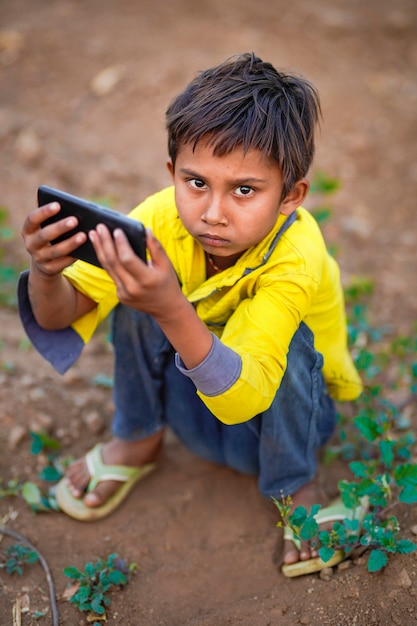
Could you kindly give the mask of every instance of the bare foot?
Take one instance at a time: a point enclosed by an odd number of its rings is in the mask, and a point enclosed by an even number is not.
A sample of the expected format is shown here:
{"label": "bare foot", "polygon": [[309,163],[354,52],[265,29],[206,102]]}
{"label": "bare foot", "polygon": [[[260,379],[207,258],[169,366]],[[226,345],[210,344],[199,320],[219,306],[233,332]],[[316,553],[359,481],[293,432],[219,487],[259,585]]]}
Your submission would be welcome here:
{"label": "bare foot", "polygon": [[[130,442],[115,438],[102,445],[102,460],[105,465],[121,465],[137,467],[156,461],[159,455],[162,443],[163,430],[143,440]],[[84,457],[72,463],[66,473],[70,492],[76,498],[82,498],[86,506],[95,507],[102,505],[120,486],[120,481],[104,481],[98,484],[94,491],[84,494],[90,480],[90,475]]]}
{"label": "bare foot", "polygon": [[[323,490],[320,486],[317,479],[315,479],[302,487],[299,491],[292,495],[292,510],[299,506],[304,506],[308,512],[314,504],[319,504],[325,507],[328,503],[328,498]],[[304,561],[318,556],[317,547],[313,547],[309,542],[302,542],[300,552],[292,541],[284,541],[283,554],[283,562],[286,564],[292,564],[298,562],[299,560]],[[324,524],[322,528],[327,528]]]}

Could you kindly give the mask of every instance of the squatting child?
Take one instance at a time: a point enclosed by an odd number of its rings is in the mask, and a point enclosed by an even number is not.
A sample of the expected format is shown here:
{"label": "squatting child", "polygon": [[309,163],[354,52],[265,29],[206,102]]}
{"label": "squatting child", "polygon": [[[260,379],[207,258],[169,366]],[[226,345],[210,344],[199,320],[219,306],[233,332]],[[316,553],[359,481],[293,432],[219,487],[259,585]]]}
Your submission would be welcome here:
{"label": "squatting child", "polygon": [[[284,73],[248,52],[198,74],[172,102],[166,112],[170,172],[173,185],[147,198],[129,214],[147,226],[148,263],[135,255],[121,229],[112,236],[102,223],[87,235],[81,232],[60,243],[50,243],[77,223],[73,216],[41,229],[41,222],[61,209],[55,202],[31,211],[21,231],[31,262],[30,270],[20,277],[19,294],[22,321],[34,345],[62,373],[75,361],[100,322],[112,311],[112,339],[115,357],[113,438],[73,463],[56,490],[59,504],[68,515],[81,520],[96,520],[114,511],[135,484],[156,465],[168,424],[187,448],[200,457],[249,475],[257,475],[259,490],[265,497],[291,495],[294,506],[321,503],[326,513],[327,497],[317,480],[317,451],[333,433],[335,422],[334,400],[354,400],[361,393],[361,382],[348,352],[344,304],[338,265],[328,253],[317,223],[302,206],[310,185],[306,177],[314,155],[315,129],[320,117],[319,96],[313,84],[301,77]],[[315,547],[286,540],[283,559],[289,576],[293,567],[318,556]],[[72,259],[71,252],[89,236],[103,269]]]}

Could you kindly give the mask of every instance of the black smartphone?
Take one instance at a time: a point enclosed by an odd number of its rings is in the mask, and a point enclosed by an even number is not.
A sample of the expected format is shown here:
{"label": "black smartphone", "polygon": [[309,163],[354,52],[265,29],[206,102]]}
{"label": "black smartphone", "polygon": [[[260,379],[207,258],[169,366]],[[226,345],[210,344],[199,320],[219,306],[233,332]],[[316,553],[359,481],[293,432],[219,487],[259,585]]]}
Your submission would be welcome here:
{"label": "black smartphone", "polygon": [[[146,263],[146,237],[144,225],[140,222],[116,211],[92,202],[77,197],[57,189],[43,185],[38,188],[38,207],[53,202],[58,202],[62,209],[55,215],[42,222],[41,228],[69,216],[76,216],[79,224],[73,229],[65,233],[51,242],[54,244],[64,240],[76,233],[81,231],[86,233],[95,228],[97,224],[102,223],[108,227],[111,233],[117,228],[121,228],[125,233],[130,244],[134,251]],[[87,241],[71,252],[71,256],[99,267],[101,266],[91,242],[87,238]]]}

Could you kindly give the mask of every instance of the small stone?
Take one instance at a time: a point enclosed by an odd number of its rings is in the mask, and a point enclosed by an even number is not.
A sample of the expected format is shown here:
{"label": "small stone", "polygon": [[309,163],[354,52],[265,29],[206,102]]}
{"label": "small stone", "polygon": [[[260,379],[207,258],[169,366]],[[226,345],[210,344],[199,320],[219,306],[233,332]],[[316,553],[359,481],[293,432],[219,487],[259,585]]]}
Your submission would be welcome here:
{"label": "small stone", "polygon": [[42,452],[38,454],[36,458],[39,471],[46,467],[49,463],[48,456],[45,452]]}
{"label": "small stone", "polygon": [[42,431],[49,433],[52,431],[53,425],[53,418],[46,414],[38,413],[34,419],[31,423],[31,431],[38,433]]}
{"label": "small stone", "polygon": [[84,393],[79,393],[74,397],[73,404],[79,409],[81,409],[85,407],[89,401],[89,397],[88,393],[82,394]]}
{"label": "small stone", "polygon": [[64,376],[62,381],[64,385],[69,387],[78,385],[79,383],[84,382],[83,376],[81,372],[77,370],[68,370],[70,371],[66,372]]}
{"label": "small stone", "polygon": [[304,616],[301,616],[298,623],[303,625],[305,626],[309,626],[307,625],[311,624],[311,620],[310,616],[306,615],[302,615]]}
{"label": "small stone", "polygon": [[412,585],[412,583],[409,575],[405,568],[403,568],[400,573],[398,579],[398,585],[403,588],[410,588]]}
{"label": "small stone", "polygon": [[339,571],[344,571],[351,568],[352,566],[352,561],[348,559],[349,560],[342,561],[342,562],[338,564],[337,569]]}
{"label": "small stone", "polygon": [[56,430],[56,436],[59,441],[61,441],[64,439],[68,439],[68,432],[66,428],[61,427]]}
{"label": "small stone", "polygon": [[332,568],[327,567],[323,569],[322,569],[319,574],[320,579],[324,581],[328,581],[333,577],[333,573],[334,573]]}
{"label": "small stone", "polygon": [[32,400],[40,400],[44,398],[45,398],[45,392],[42,388],[38,387],[37,387],[30,390],[29,395]]}
{"label": "small stone", "polygon": [[17,158],[24,164],[32,164],[38,161],[42,155],[42,144],[40,139],[33,129],[28,128],[21,131],[18,136],[15,143],[15,147]]}
{"label": "small stone", "polygon": [[11,64],[18,59],[19,53],[22,47],[24,39],[22,34],[14,30],[4,30],[0,32],[0,61],[2,65],[6,66]]}
{"label": "small stone", "polygon": [[105,424],[103,419],[97,411],[93,411],[88,414],[84,416],[83,420],[88,430],[93,434],[100,434],[104,430]]}
{"label": "small stone", "polygon": [[411,529],[412,534],[417,535],[417,525],[414,525]]}
{"label": "small stone", "polygon": [[124,69],[122,66],[114,65],[104,69],[97,74],[91,82],[90,87],[95,96],[101,97],[106,95],[113,91],[116,86],[124,75]]}
{"label": "small stone", "polygon": [[9,447],[11,450],[15,450],[26,436],[27,432],[25,428],[21,425],[16,425],[12,427],[9,433],[8,442]]}
{"label": "small stone", "polygon": [[70,421],[69,426],[69,433],[72,439],[75,440],[79,439],[79,438],[81,434],[81,427],[82,427],[80,419],[76,418],[75,418]]}
{"label": "small stone", "polygon": [[29,387],[33,385],[34,383],[34,379],[31,375],[27,374],[26,374],[22,376],[19,381],[21,387]]}

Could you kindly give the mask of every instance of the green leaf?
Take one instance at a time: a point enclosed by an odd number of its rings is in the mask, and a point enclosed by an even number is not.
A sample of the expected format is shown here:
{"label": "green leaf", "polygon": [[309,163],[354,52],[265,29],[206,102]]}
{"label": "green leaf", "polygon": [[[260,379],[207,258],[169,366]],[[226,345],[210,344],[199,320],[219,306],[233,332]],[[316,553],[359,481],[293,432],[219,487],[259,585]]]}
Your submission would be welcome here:
{"label": "green leaf", "polygon": [[37,433],[31,433],[32,442],[31,446],[30,451],[33,455],[38,455],[43,449],[43,445],[42,441],[40,437]]}
{"label": "green leaf", "polygon": [[316,193],[329,194],[333,193],[339,189],[341,184],[339,179],[330,177],[322,171],[317,171],[314,176],[310,188],[311,192]]}
{"label": "green leaf", "polygon": [[127,579],[125,575],[121,571],[117,570],[114,570],[108,573],[108,581],[110,582],[114,585],[125,585],[127,581]]}
{"label": "green leaf", "polygon": [[30,434],[32,439],[31,450],[31,454],[37,455],[45,449],[58,450],[60,449],[61,445],[58,440],[49,437],[44,431],[37,433],[31,432]]}
{"label": "green leaf", "polygon": [[68,567],[65,567],[63,571],[64,575],[70,578],[77,580],[81,578],[82,574],[76,567],[72,566]]}
{"label": "green leaf", "polygon": [[39,487],[32,482],[28,481],[23,484],[21,492],[23,499],[31,506],[39,506],[41,503],[41,493]]}
{"label": "green leaf", "polygon": [[102,605],[102,600],[103,598],[101,594],[97,594],[92,598],[91,603],[91,610],[98,615],[103,615],[105,611],[104,607]]}
{"label": "green leaf", "polygon": [[374,362],[375,358],[374,354],[372,352],[362,349],[359,353],[355,361],[356,366],[360,370],[368,370]]}
{"label": "green leaf", "polygon": [[89,586],[85,585],[81,585],[76,593],[72,596],[70,600],[74,603],[78,603],[87,607],[90,608],[90,602],[91,590]]}
{"label": "green leaf", "polygon": [[317,535],[319,529],[319,525],[312,515],[306,518],[306,519],[300,531],[300,537],[307,541],[311,539]]}
{"label": "green leaf", "polygon": [[113,378],[108,376],[104,374],[97,374],[93,379],[92,381],[94,386],[99,386],[105,388],[112,388],[113,386]]}
{"label": "green leaf", "polygon": [[370,417],[366,415],[362,415],[355,418],[354,423],[366,440],[373,441],[379,436],[383,433],[383,430],[375,420]]}
{"label": "green leaf", "polygon": [[379,448],[381,453],[382,459],[384,463],[387,468],[391,468],[394,459],[394,455],[395,441],[388,441],[384,440],[379,443]]}
{"label": "green leaf", "polygon": [[359,461],[354,461],[350,463],[349,462],[349,467],[354,475],[359,478],[364,478],[368,477],[370,473],[370,469],[367,464],[364,463]]}
{"label": "green leaf", "polygon": [[0,231],[1,233],[1,237],[3,241],[9,240],[9,241],[14,239],[15,237],[15,233],[11,228],[7,227],[1,227]]}
{"label": "green leaf", "polygon": [[93,577],[95,574],[95,568],[93,563],[92,562],[88,562],[85,566],[85,573],[89,576]]}
{"label": "green leaf", "polygon": [[412,542],[406,539],[401,539],[397,541],[396,548],[396,552],[400,553],[401,554],[406,554],[414,552],[417,548],[417,546]]}
{"label": "green leaf", "polygon": [[311,213],[315,219],[318,223],[322,223],[326,221],[330,218],[332,213],[332,209],[330,207],[326,206],[319,206],[321,207],[316,207],[311,210]]}
{"label": "green leaf", "polygon": [[30,551],[26,553],[25,559],[26,563],[31,564],[37,562],[39,558],[38,555],[35,551]]}
{"label": "green leaf", "polygon": [[342,479],[338,484],[339,489],[341,497],[343,503],[347,508],[352,509],[359,505],[360,497],[358,493],[358,487],[355,483],[351,483]]}
{"label": "green leaf", "polygon": [[38,476],[41,480],[45,480],[47,482],[55,483],[57,482],[62,478],[63,474],[55,467],[51,465],[42,469]]}
{"label": "green leaf", "polygon": [[409,486],[404,487],[400,493],[399,496],[399,501],[405,503],[410,504],[417,503],[417,490],[415,486],[411,486],[407,485]]}
{"label": "green leaf", "polygon": [[417,486],[417,464],[404,464],[396,467],[394,471],[394,478],[398,486],[404,486],[408,487]]}
{"label": "green leaf", "polygon": [[380,570],[385,567],[388,561],[388,556],[382,550],[374,549],[370,553],[367,565],[368,572],[375,572]]}
{"label": "green leaf", "polygon": [[303,525],[307,517],[307,512],[306,508],[302,506],[297,506],[294,510],[289,517],[290,524],[299,528]]}
{"label": "green leaf", "polygon": [[321,559],[325,562],[329,561],[333,556],[335,554],[335,550],[331,548],[327,547],[321,547],[318,551],[318,553]]}

